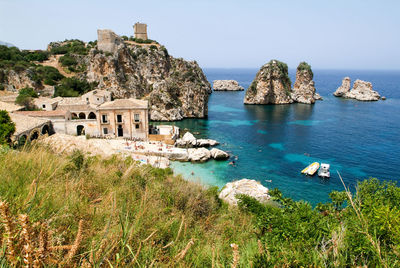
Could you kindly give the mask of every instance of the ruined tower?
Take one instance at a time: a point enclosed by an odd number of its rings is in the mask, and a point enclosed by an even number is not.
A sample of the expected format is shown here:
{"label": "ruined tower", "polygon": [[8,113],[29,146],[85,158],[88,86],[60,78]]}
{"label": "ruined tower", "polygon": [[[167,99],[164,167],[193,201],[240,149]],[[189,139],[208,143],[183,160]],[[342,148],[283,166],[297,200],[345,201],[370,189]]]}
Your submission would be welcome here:
{"label": "ruined tower", "polygon": [[111,30],[106,30],[99,29],[97,30],[98,38],[97,43],[98,49],[107,52],[114,53],[117,49],[118,45],[122,43],[122,39],[116,34]]}
{"label": "ruined tower", "polygon": [[137,23],[134,24],[134,37],[138,39],[146,40],[148,39],[147,32],[147,24],[137,22]]}

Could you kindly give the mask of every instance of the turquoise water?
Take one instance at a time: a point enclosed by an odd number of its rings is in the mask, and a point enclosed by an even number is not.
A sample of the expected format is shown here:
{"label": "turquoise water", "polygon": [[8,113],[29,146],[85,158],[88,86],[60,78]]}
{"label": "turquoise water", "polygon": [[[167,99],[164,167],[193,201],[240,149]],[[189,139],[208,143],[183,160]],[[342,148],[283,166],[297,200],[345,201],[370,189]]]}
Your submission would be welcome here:
{"label": "turquoise water", "polygon": [[[243,105],[244,92],[213,92],[209,101],[209,119],[189,119],[173,123],[184,129],[200,133],[197,137],[217,139],[221,144],[217,146],[233,155],[230,161],[237,157],[235,168],[227,161],[211,161],[200,164],[173,162],[172,167],[175,172],[181,174],[187,179],[222,187],[227,182],[243,178],[256,179],[269,188],[279,188],[284,194],[297,200],[304,199],[314,204],[329,200],[328,193],[332,190],[344,190],[336,171],[342,175],[346,184],[353,185],[359,180],[371,177],[394,180],[400,179],[399,167],[400,163],[400,72],[340,71],[314,70],[317,91],[325,98],[314,105],[295,104],[287,105]],[[345,76],[350,76],[352,80],[359,79],[371,81],[375,89],[388,98],[386,101],[372,102],[361,102],[336,98],[332,94]],[[204,69],[210,82],[216,79],[234,79],[247,89],[258,70],[246,69]],[[331,164],[331,178],[326,180],[315,177],[304,177],[299,173],[304,167],[315,161]],[[289,70],[293,83],[295,74],[294,70]]]}

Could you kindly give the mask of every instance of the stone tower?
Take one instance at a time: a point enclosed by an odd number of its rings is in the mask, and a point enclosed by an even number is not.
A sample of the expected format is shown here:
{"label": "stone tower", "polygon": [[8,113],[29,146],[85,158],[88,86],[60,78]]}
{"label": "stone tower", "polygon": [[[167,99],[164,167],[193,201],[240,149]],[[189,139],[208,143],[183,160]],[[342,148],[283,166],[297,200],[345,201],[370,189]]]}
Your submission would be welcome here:
{"label": "stone tower", "polygon": [[146,40],[148,39],[147,32],[147,24],[137,22],[134,26],[134,37],[139,39]]}
{"label": "stone tower", "polygon": [[97,30],[98,38],[97,43],[98,49],[103,51],[108,52],[114,53],[117,49],[118,45],[122,43],[123,42],[121,38],[116,34],[113,31],[105,29],[106,30],[99,29]]}

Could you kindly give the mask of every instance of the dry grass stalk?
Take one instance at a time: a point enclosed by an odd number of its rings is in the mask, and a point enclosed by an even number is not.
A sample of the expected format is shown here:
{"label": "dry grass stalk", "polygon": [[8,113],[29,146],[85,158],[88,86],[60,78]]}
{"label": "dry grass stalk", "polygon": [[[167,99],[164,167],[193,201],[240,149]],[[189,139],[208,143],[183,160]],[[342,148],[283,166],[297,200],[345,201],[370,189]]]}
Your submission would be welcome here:
{"label": "dry grass stalk", "polygon": [[78,230],[74,243],[68,253],[65,260],[65,263],[69,263],[75,255],[77,252],[79,248],[82,241],[83,224],[83,220],[80,220],[78,226]]}
{"label": "dry grass stalk", "polygon": [[264,254],[264,250],[260,239],[259,238],[257,242],[258,244],[258,250],[260,255]]}
{"label": "dry grass stalk", "polygon": [[184,216],[183,214],[182,217],[181,223],[179,228],[178,233],[176,237],[175,242],[178,241],[179,237],[181,233],[184,222],[185,217]]}
{"label": "dry grass stalk", "polygon": [[19,220],[22,228],[21,235],[22,240],[23,238],[23,250],[24,254],[23,256],[23,260],[27,268],[28,267],[32,267],[33,265],[33,254],[34,244],[32,240],[31,235],[33,233],[31,228],[28,216],[24,214],[23,214],[19,216]]}
{"label": "dry grass stalk", "polygon": [[179,253],[178,253],[175,257],[176,262],[178,262],[182,260],[184,258],[188,251],[194,243],[194,241],[192,237],[184,249]]}
{"label": "dry grass stalk", "polygon": [[10,263],[15,265],[17,261],[15,249],[14,244],[14,230],[15,230],[13,221],[10,215],[9,211],[9,207],[7,203],[2,201],[0,203],[0,211],[3,221],[2,220],[4,227],[6,236],[7,236],[6,244],[7,246],[7,258]]}
{"label": "dry grass stalk", "polygon": [[49,235],[48,231],[48,227],[46,223],[44,223],[41,225],[41,229],[39,235],[39,247],[35,255],[35,263],[43,263],[47,259],[48,251],[48,239]]}
{"label": "dry grass stalk", "polygon": [[233,242],[230,246],[232,247],[233,255],[233,260],[231,266],[232,268],[236,268],[238,266],[240,258],[238,247],[238,245],[234,243]]}

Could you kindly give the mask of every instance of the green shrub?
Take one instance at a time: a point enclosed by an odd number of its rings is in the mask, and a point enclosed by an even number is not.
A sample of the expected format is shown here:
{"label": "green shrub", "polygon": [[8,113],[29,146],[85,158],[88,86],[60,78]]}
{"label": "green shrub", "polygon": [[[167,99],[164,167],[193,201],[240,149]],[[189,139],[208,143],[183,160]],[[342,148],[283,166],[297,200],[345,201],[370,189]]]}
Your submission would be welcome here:
{"label": "green shrub", "polygon": [[38,98],[38,95],[36,91],[32,88],[24,88],[19,90],[19,94],[16,99],[15,103],[19,105],[24,106],[25,110],[35,110],[36,108],[34,104],[33,103],[33,98]]}
{"label": "green shrub", "polygon": [[78,63],[74,57],[69,54],[65,54],[65,55],[60,57],[59,59],[59,63],[60,62],[62,66],[67,67],[76,66]]}
{"label": "green shrub", "polygon": [[7,111],[3,110],[0,110],[0,145],[2,145],[10,143],[11,136],[12,136],[15,131],[15,124],[11,119]]}
{"label": "green shrub", "polygon": [[311,78],[313,78],[313,73],[311,67],[308,63],[304,62],[302,62],[298,65],[297,70],[298,72],[305,71],[309,72],[311,74]]}
{"label": "green shrub", "polygon": [[62,45],[56,45],[51,48],[50,52],[53,54],[67,54],[67,53],[83,55],[87,55],[88,52],[90,48],[86,46],[84,42],[79,40],[73,39],[75,40],[65,40]]}
{"label": "green shrub", "polygon": [[49,54],[49,52],[40,50],[37,50],[33,52],[28,51],[24,51],[25,55],[25,59],[28,61],[37,61],[42,62],[46,60],[48,60]]}
{"label": "green shrub", "polygon": [[0,91],[4,91],[5,90],[5,86],[2,84],[0,84]]}
{"label": "green shrub", "polygon": [[89,83],[85,80],[81,80],[73,77],[69,78],[66,78],[62,79],[60,84],[55,87],[55,90],[54,97],[60,96],[63,97],[76,97],[81,95],[93,89],[96,85],[96,83]]}

